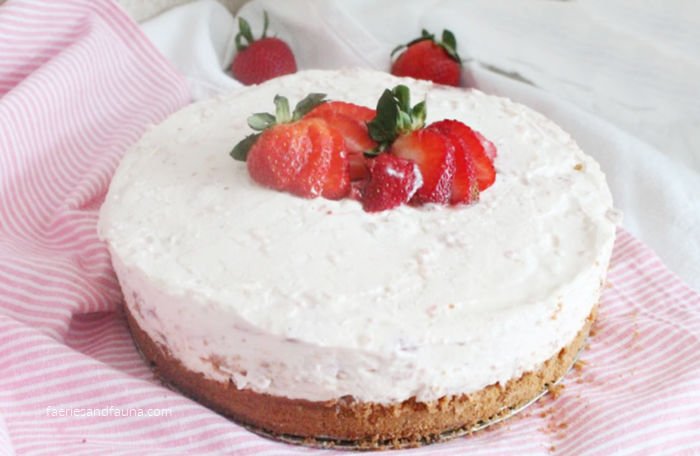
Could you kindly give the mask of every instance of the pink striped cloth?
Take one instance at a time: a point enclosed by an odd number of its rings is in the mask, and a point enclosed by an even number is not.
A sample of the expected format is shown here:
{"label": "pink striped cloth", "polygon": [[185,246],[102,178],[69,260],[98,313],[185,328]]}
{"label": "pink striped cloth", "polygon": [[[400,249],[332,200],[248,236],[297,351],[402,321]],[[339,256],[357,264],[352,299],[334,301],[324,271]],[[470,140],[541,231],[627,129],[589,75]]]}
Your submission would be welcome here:
{"label": "pink striped cloth", "polygon": [[[10,1],[0,8],[0,454],[190,454],[211,453],[268,455],[334,453],[290,446],[261,438],[159,384],[136,352],[120,312],[121,296],[107,253],[95,234],[97,211],[120,156],[150,126],[190,101],[186,85],[119,8],[107,1]],[[700,297],[671,273],[647,247],[620,230],[594,336],[583,356],[586,365],[570,374],[558,399],[545,399],[502,426],[451,442],[405,452],[411,454],[674,454],[700,452]]]}

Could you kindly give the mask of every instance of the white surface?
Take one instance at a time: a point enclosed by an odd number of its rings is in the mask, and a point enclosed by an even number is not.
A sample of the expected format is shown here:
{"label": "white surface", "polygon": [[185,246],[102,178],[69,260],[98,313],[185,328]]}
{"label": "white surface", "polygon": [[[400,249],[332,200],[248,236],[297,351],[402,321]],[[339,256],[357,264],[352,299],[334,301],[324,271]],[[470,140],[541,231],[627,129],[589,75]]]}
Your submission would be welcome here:
{"label": "white surface", "polygon": [[[140,22],[144,21],[162,13],[174,7],[192,2],[194,0],[116,0],[135,21]],[[248,0],[218,0],[218,2],[234,13]],[[1,5],[3,0],[0,0]]]}
{"label": "white surface", "polygon": [[[624,1],[534,1],[530,2],[456,1],[422,1],[380,2],[369,1],[256,0],[242,7],[241,13],[259,30],[263,8],[269,10],[274,28],[293,48],[301,68],[334,68],[353,65],[387,69],[390,48],[413,37],[423,25],[436,32],[447,26],[457,34],[463,58],[470,59],[466,81],[484,90],[506,96],[534,107],[564,127],[588,153],[595,157],[606,172],[617,205],[625,214],[624,225],[661,255],[666,264],[696,289],[700,289],[700,107],[697,84],[700,79],[700,4],[692,1],[652,2]],[[186,8],[180,7],[161,16],[159,24],[145,24],[146,32],[192,81],[198,98],[214,91],[231,89],[237,85],[221,73],[230,60],[230,44],[221,44],[232,37],[231,29],[200,18],[228,12],[211,0],[203,0]],[[537,87],[488,71],[490,65],[532,81]],[[182,30],[189,30],[197,39],[177,49],[166,44],[182,40]],[[200,53],[223,56],[216,64],[201,65]]]}
{"label": "white surface", "polygon": [[237,23],[225,7],[213,0],[189,3],[162,14],[142,24],[142,29],[151,40],[174,64],[187,78],[194,99],[203,99],[222,92],[238,89],[243,86],[225,73],[235,49],[233,40],[238,29]]}
{"label": "white surface", "polygon": [[[124,158],[113,179],[100,216],[100,235],[107,240],[126,300],[141,327],[165,346],[187,367],[226,383],[232,376],[237,386],[275,395],[321,401],[350,395],[359,400],[385,403],[400,402],[414,396],[423,402],[474,391],[535,369],[573,339],[598,300],[614,242],[616,215],[605,179],[597,163],[582,153],[568,134],[542,116],[505,98],[393,77],[384,72],[357,70],[300,72],[235,94],[191,105],[148,133]],[[494,142],[498,150],[496,183],[480,195],[478,204],[451,208],[446,206],[402,207],[377,214],[366,213],[355,200],[305,199],[264,188],[250,179],[246,164],[228,156],[233,145],[249,134],[248,113],[271,107],[275,94],[284,94],[294,104],[316,89],[334,99],[372,106],[386,87],[409,84],[416,99],[427,99],[428,122],[459,118]]]}

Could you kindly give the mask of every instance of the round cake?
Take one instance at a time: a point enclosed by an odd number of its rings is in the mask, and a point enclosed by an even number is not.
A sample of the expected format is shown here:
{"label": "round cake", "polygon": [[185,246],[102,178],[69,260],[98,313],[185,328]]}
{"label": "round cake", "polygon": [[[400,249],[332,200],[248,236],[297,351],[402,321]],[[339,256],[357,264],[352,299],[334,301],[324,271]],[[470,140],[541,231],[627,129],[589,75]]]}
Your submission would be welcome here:
{"label": "round cake", "polygon": [[[469,429],[530,401],[563,375],[582,346],[594,317],[615,237],[615,214],[609,189],[597,162],[582,152],[569,135],[539,113],[507,99],[366,70],[348,69],[337,71],[305,71],[188,106],[152,129],[126,154],[116,172],[100,214],[99,233],[106,242],[125,298],[128,322],[137,345],[162,378],[213,409],[263,433],[322,442],[348,442],[359,447],[404,446],[434,441],[451,432]],[[490,139],[497,147],[495,183],[472,205],[406,205],[370,214],[354,199],[303,198],[262,186],[252,179],[245,163],[230,159],[231,148],[249,134],[248,115],[267,110],[276,94],[297,102],[310,92],[324,92],[328,98],[373,107],[384,90],[400,84],[410,87],[414,99],[426,101],[428,122],[457,118]]]}

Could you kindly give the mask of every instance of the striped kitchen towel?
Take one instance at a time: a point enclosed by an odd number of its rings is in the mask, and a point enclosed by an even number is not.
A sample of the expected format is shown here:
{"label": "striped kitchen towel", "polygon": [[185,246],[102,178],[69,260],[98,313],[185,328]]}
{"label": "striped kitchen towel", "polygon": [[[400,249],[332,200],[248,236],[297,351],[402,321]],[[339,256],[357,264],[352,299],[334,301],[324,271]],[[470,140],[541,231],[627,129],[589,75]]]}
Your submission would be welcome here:
{"label": "striped kitchen towel", "polygon": [[[261,438],[159,384],[135,350],[120,312],[121,296],[105,247],[97,239],[95,228],[98,210],[120,156],[149,127],[190,101],[186,84],[115,4],[104,0],[37,1],[11,0],[0,7],[0,454],[267,454],[333,454],[329,451],[293,447]],[[404,452],[408,454],[687,454],[700,451],[700,298],[662,264],[654,253],[621,229],[594,334],[578,368],[571,373],[557,398],[548,397],[507,423],[464,439]]]}

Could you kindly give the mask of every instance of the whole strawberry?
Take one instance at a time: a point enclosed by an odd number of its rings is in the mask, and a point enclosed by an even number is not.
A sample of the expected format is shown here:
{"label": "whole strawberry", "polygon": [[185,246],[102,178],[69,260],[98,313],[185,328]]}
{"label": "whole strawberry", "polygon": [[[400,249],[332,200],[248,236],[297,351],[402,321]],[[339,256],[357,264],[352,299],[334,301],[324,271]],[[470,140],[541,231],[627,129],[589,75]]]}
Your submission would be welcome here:
{"label": "whole strawberry", "polygon": [[391,68],[391,73],[397,76],[403,76],[426,80],[445,85],[460,86],[461,74],[461,60],[457,52],[457,44],[453,33],[448,30],[443,31],[441,41],[437,41],[434,35],[422,30],[422,36],[405,45],[401,45],[394,49],[391,55],[405,49],[394,62]]}
{"label": "whole strawberry", "polygon": [[245,85],[257,84],[276,77],[297,72],[297,66],[295,58],[288,44],[276,37],[267,37],[267,31],[269,23],[267,12],[265,12],[263,33],[258,41],[254,39],[249,23],[239,16],[239,32],[235,38],[237,52],[231,67],[232,76]]}

